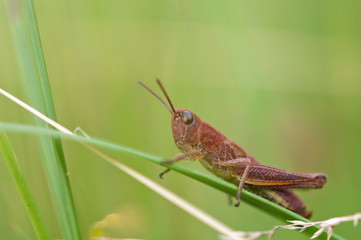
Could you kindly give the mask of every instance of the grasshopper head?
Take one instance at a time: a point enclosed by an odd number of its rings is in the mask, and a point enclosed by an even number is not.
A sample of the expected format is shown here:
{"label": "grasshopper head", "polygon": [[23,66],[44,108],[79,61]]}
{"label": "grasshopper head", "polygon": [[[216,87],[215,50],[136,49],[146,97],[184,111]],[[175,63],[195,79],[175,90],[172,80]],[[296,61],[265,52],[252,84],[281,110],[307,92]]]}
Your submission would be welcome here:
{"label": "grasshopper head", "polygon": [[172,127],[173,137],[176,144],[178,148],[181,152],[186,152],[192,149],[196,145],[199,140],[197,136],[202,122],[199,117],[190,111],[183,109],[175,109],[161,82],[157,78],[157,83],[163,92],[168,101],[169,105],[158,95],[147,86],[143,83],[139,81],[138,82],[157,98],[158,98],[169,111],[172,115]]}
{"label": "grasshopper head", "polygon": [[[192,112],[188,110],[182,109],[177,109],[172,116],[172,131],[174,140],[180,150],[183,152],[192,148],[198,143],[199,139],[197,139],[199,129],[202,121],[197,115]],[[181,149],[182,146],[186,148],[186,149]]]}

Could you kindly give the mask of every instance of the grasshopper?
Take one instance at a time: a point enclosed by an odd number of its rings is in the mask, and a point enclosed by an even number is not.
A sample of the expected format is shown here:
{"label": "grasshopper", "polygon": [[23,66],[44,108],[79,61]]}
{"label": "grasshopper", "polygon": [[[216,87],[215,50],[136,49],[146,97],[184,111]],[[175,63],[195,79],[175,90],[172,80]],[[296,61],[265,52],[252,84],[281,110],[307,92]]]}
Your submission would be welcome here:
{"label": "grasshopper", "polygon": [[[195,160],[198,159],[203,166],[212,173],[228,182],[238,186],[236,208],[240,205],[241,194],[243,188],[290,210],[304,217],[309,218],[312,216],[312,211],[308,211],[306,206],[302,201],[290,188],[314,189],[322,187],[326,181],[326,175],[322,173],[296,173],[271,167],[264,165],[259,162],[236,143],[229,139],[210,125],[200,119],[197,115],[190,111],[185,109],[175,109],[161,82],[157,78],[157,82],[167,100],[169,105],[158,95],[143,83],[139,81],[139,83],[163,103],[172,115],[171,123],[174,142],[181,153],[177,155],[171,160],[163,161],[164,164],[172,164],[185,159]],[[160,178],[171,169],[167,169],[160,174]]]}

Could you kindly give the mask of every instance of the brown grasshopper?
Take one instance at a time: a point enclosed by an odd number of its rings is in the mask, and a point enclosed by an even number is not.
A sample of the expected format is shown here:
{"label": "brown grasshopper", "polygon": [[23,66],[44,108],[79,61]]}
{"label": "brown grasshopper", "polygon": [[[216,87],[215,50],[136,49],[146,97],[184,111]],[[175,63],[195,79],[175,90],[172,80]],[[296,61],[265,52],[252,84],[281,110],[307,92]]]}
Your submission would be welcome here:
{"label": "brown grasshopper", "polygon": [[[307,218],[311,217],[313,211],[308,211],[305,205],[302,201],[290,188],[300,188],[304,189],[315,188],[321,188],[326,181],[326,175],[321,173],[295,173],[263,165],[250,155],[241,147],[205,122],[192,112],[184,109],[175,109],[172,103],[160,81],[156,80],[159,86],[167,99],[169,105],[158,95],[143,83],[138,82],[162,102],[172,115],[172,121],[171,123],[174,141],[181,154],[176,155],[172,160],[164,161],[163,164],[168,164],[175,163],[181,160],[186,159],[194,160],[199,159],[200,163],[208,170],[217,176],[229,182],[238,186],[237,199],[236,207],[240,206],[240,200],[243,187],[251,192],[256,194],[303,216]],[[166,169],[160,176],[170,171],[170,169]]]}

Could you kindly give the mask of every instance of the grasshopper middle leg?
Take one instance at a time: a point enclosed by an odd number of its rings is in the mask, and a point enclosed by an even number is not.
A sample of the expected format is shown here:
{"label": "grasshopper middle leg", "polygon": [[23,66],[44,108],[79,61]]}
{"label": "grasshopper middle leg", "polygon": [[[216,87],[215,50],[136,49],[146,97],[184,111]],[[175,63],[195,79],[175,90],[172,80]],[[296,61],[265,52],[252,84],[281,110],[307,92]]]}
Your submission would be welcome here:
{"label": "grasshopper middle leg", "polygon": [[247,157],[243,157],[235,159],[219,162],[218,164],[221,166],[225,167],[236,166],[242,164],[242,165],[246,165],[246,167],[243,173],[238,186],[237,199],[237,203],[236,201],[235,207],[238,207],[240,204],[240,200],[243,187],[245,183],[245,181],[248,175],[249,171],[251,167],[251,159]]}

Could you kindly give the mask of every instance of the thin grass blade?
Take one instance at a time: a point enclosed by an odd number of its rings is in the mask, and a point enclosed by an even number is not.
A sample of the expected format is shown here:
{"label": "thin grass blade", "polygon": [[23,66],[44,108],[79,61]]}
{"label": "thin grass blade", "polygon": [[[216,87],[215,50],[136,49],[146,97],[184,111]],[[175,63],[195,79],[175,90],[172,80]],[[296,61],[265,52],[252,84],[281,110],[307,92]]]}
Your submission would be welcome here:
{"label": "thin grass blade", "polygon": [[43,240],[50,239],[48,232],[37,206],[29,187],[16,158],[14,151],[6,135],[3,131],[0,131],[0,149],[11,174],[15,183],[17,189],[20,195],[28,216],[38,239]]}

